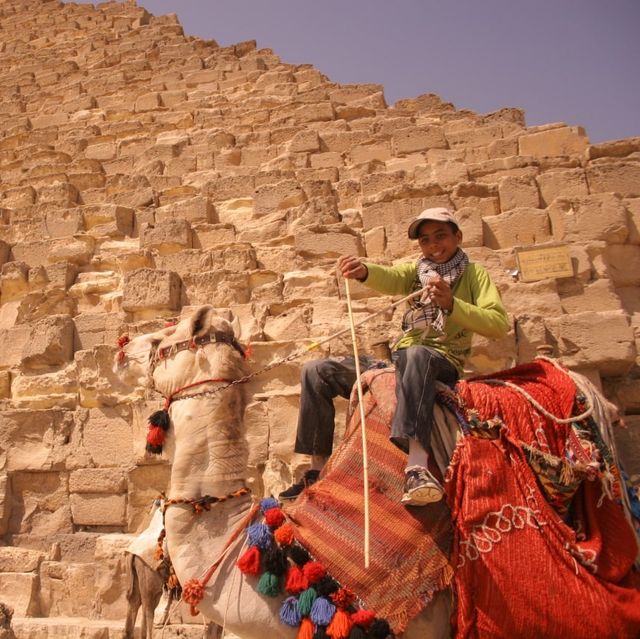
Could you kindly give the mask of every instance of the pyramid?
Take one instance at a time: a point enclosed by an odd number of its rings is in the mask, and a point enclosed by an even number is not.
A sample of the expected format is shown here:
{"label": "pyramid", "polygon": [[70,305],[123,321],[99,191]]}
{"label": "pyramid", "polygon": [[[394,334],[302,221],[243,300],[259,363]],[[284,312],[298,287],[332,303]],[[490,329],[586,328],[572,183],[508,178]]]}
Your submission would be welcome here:
{"label": "pyramid", "polygon": [[[142,407],[115,382],[110,368],[119,335],[147,332],[203,303],[230,309],[240,322],[242,342],[252,342],[254,370],[348,326],[344,286],[336,272],[336,258],[348,253],[386,264],[414,258],[416,249],[405,233],[409,222],[424,208],[443,205],[456,210],[469,257],[485,264],[500,290],[514,327],[502,341],[476,340],[468,373],[496,370],[548,353],[594,380],[626,412],[629,429],[620,435],[621,451],[630,473],[640,473],[640,382],[638,350],[640,331],[640,137],[591,145],[584,129],[562,123],[527,127],[523,111],[512,107],[480,115],[428,94],[387,105],[381,84],[336,84],[314,66],[289,64],[251,40],[226,47],[185,34],[175,15],[155,16],[133,1],[87,5],[44,0],[0,0],[0,457],[0,592],[19,617],[97,617],[121,621],[125,607],[120,551],[168,480],[168,462],[144,457],[145,416],[158,405],[153,398]],[[294,360],[252,379],[248,411],[253,486],[259,491],[279,491],[297,471],[300,461],[292,454],[302,360]],[[559,247],[569,256],[571,275],[523,278],[521,250]],[[400,311],[387,310],[358,331],[363,352],[396,333]],[[351,286],[356,321],[388,307],[389,301],[356,282]],[[323,345],[323,354],[347,352],[351,344],[341,338]],[[21,636],[40,636],[26,624]]]}

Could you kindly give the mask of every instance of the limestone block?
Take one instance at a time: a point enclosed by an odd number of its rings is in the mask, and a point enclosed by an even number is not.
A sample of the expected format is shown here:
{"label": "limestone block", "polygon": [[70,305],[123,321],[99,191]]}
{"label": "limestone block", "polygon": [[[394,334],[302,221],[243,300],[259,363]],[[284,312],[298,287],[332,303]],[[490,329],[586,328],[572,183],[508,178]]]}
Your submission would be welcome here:
{"label": "limestone block", "polygon": [[161,105],[161,101],[160,94],[156,92],[152,92],[141,95],[136,99],[134,108],[135,112],[139,112],[150,111],[158,109]]}
{"label": "limestone block", "polygon": [[40,613],[38,591],[40,583],[38,575],[30,573],[15,572],[11,573],[0,573],[0,592],[2,592],[2,603],[11,607],[16,617],[36,616]]}
{"label": "limestone block", "polygon": [[186,298],[190,304],[212,304],[217,307],[227,307],[234,303],[244,304],[250,302],[251,292],[249,288],[249,277],[247,273],[220,272],[215,270],[186,275],[182,280]]}
{"label": "limestone block", "polygon": [[264,215],[275,211],[282,210],[301,205],[306,199],[306,195],[299,183],[295,180],[283,180],[277,183],[258,186],[255,190],[254,195],[255,211],[256,215]]}
{"label": "limestone block", "polygon": [[14,534],[51,535],[55,533],[71,533],[72,529],[68,499],[67,476],[58,472],[13,472],[12,477],[12,493],[13,503],[9,523],[9,531]]}
{"label": "limestone block", "polygon": [[317,102],[319,103],[304,105],[296,108],[293,115],[293,122],[301,124],[315,122],[323,122],[335,119],[335,114],[333,106],[330,102]]}
{"label": "limestone block", "polygon": [[351,163],[355,165],[364,164],[375,160],[383,162],[391,158],[392,154],[390,143],[387,141],[380,141],[382,142],[377,142],[356,146],[351,149],[349,155]]}
{"label": "limestone block", "polygon": [[74,327],[73,321],[69,316],[58,315],[45,318],[37,322],[32,328],[30,337],[23,350],[23,365],[28,368],[35,369],[46,367],[61,365],[73,359],[73,349]]}
{"label": "limestone block", "polygon": [[294,153],[311,152],[320,151],[320,142],[318,132],[312,129],[300,131],[294,135],[289,144],[289,150]]}
{"label": "limestone block", "polygon": [[451,200],[454,204],[456,209],[468,208],[476,210],[477,215],[482,217],[500,214],[500,205],[497,186],[490,184],[485,184],[474,182],[464,182],[456,185],[451,194]]}
{"label": "limestone block", "polygon": [[626,415],[624,418],[624,427],[620,426],[616,427],[614,431],[618,451],[621,458],[623,468],[629,476],[636,478],[640,475],[640,415]]}
{"label": "limestone block", "polygon": [[525,207],[513,209],[500,215],[483,217],[483,245],[493,249],[497,249],[543,243],[551,239],[549,220],[546,211]]}
{"label": "limestone block", "polygon": [[636,245],[622,244],[624,245],[607,245],[604,250],[604,257],[608,268],[608,272],[615,287],[640,286],[640,246]]}
{"label": "limestone block", "polygon": [[334,232],[324,227],[312,227],[296,233],[294,239],[294,246],[297,252],[304,256],[318,255],[322,255],[329,258],[344,255],[364,256],[365,252],[361,237],[353,233],[339,232]]}
{"label": "limestone block", "polygon": [[361,188],[362,194],[366,197],[374,196],[380,192],[401,187],[405,184],[408,175],[403,171],[394,171],[392,172],[378,172],[364,175],[361,180]]}
{"label": "limestone block", "polygon": [[319,269],[312,268],[306,271],[291,271],[284,274],[283,281],[283,296],[285,300],[290,301],[296,299],[312,299],[318,296],[323,296],[327,297],[336,296],[338,292],[336,280],[335,276]]}
{"label": "limestone block", "polygon": [[132,540],[133,534],[112,533],[104,535],[100,535],[96,541],[94,563],[96,567],[94,580],[95,594],[93,601],[95,612],[103,619],[122,619],[126,615],[127,605],[125,594],[127,587],[126,571],[125,566],[126,557],[125,550]]}
{"label": "limestone block", "polygon": [[616,293],[621,302],[623,309],[632,316],[632,321],[635,325],[635,319],[640,313],[640,289],[637,287],[620,287],[616,289]]}
{"label": "limestone block", "polygon": [[500,207],[503,212],[511,209],[524,207],[533,208],[538,208],[540,204],[540,198],[535,181],[531,179],[506,176],[499,179],[498,184],[498,189],[500,201]]}
{"label": "limestone block", "polygon": [[558,292],[556,281],[552,279],[542,280],[542,281],[529,283],[517,282],[510,283],[507,287],[502,288],[501,294],[505,307],[514,316],[533,314],[548,317],[554,317],[563,314],[561,302]]}
{"label": "limestone block", "polygon": [[48,263],[55,263],[66,262],[79,266],[83,266],[89,263],[94,254],[95,248],[95,238],[88,235],[76,235],[71,239],[57,240],[52,243],[48,255]]}
{"label": "limestone block", "polygon": [[562,126],[532,133],[525,133],[519,137],[519,154],[523,156],[532,156],[538,158],[549,156],[561,156],[582,155],[588,146],[588,139],[584,130],[580,127],[573,127]]}
{"label": "limestone block", "polygon": [[[11,248],[9,244],[2,240],[0,240],[0,267],[2,267],[5,263],[9,261],[9,257]],[[2,216],[0,213],[0,224],[2,221]]]}
{"label": "limestone block", "polygon": [[78,298],[80,304],[85,303],[94,306],[100,303],[100,296],[118,291],[121,281],[121,277],[112,271],[96,271],[81,273],[77,276],[75,284],[70,287],[68,291],[69,296],[73,298]]}
{"label": "limestone block", "polygon": [[629,377],[623,378],[615,378],[606,381],[604,385],[607,397],[610,397],[621,409],[626,416],[633,414],[640,414],[640,379]]}
{"label": "limestone block", "polygon": [[365,255],[369,257],[379,257],[384,254],[386,247],[386,235],[384,226],[376,227],[366,232],[363,237],[365,248]]}
{"label": "limestone block", "polygon": [[[275,272],[264,270],[258,270],[250,274],[248,284],[248,288],[250,299],[253,303],[264,305],[278,305],[283,301],[282,294],[282,276]],[[245,302],[249,302],[248,298]]]}
{"label": "limestone block", "polygon": [[477,334],[473,335],[472,348],[471,353],[468,361],[465,365],[465,375],[470,374],[476,375],[481,374],[485,374],[509,368],[515,365],[517,358],[517,346],[515,338],[515,331],[511,331],[505,336],[498,339],[494,339],[486,338]]}
{"label": "limestone block", "polygon": [[468,181],[468,173],[466,165],[462,162],[445,160],[426,165],[418,165],[415,169],[415,178],[417,184],[423,184],[435,183],[445,187]]}
{"label": "limestone block", "polygon": [[0,573],[17,572],[29,573],[38,572],[41,564],[45,558],[45,553],[35,550],[11,546],[0,547]]}
{"label": "limestone block", "polygon": [[97,493],[116,494],[125,493],[127,490],[127,484],[124,470],[120,468],[89,468],[87,469],[78,469],[70,473],[69,480],[69,489],[70,493]]}
{"label": "limestone block", "polygon": [[188,221],[181,218],[169,218],[158,224],[143,224],[140,235],[140,247],[156,251],[161,255],[165,255],[194,247],[191,227]]}
{"label": "limestone block", "polygon": [[119,237],[132,235],[134,219],[134,212],[132,208],[121,206],[114,204],[100,204],[102,205],[84,206],[81,210],[85,227],[90,235],[98,237],[102,236]]}
{"label": "limestone block", "polygon": [[70,497],[71,512],[74,524],[82,526],[122,526],[125,522],[125,515],[126,497],[123,495],[90,494],[92,493],[83,494],[73,493]]}
{"label": "limestone block", "polygon": [[503,127],[499,124],[484,126],[476,126],[469,128],[446,131],[446,138],[450,147],[484,147],[494,141],[503,137]]}
{"label": "limestone block", "polygon": [[640,244],[640,199],[627,199],[623,201],[628,212],[629,226],[629,236],[627,240],[629,243],[636,244]]}
{"label": "limestone block", "polygon": [[446,149],[448,146],[442,127],[433,125],[435,126],[409,127],[395,131],[392,136],[392,147],[394,155],[404,155],[436,148]]}
{"label": "limestone block", "polygon": [[54,209],[47,211],[45,221],[46,229],[50,237],[56,238],[72,236],[84,230],[84,221],[81,213],[79,209]]}
{"label": "limestone block", "polygon": [[459,228],[462,233],[462,247],[483,246],[483,228],[482,217],[474,207],[464,207],[459,209],[455,212],[455,216],[458,223]]}
{"label": "limestone block", "polygon": [[155,214],[155,218],[158,223],[177,218],[182,218],[193,224],[198,222],[213,223],[217,223],[218,221],[213,203],[208,197],[197,196],[192,198],[171,203],[156,209]]}
{"label": "limestone block", "polygon": [[22,353],[30,337],[31,332],[28,326],[22,325],[7,329],[0,329],[0,368],[10,368],[19,365],[22,359]]}
{"label": "limestone block", "polygon": [[624,197],[640,197],[640,162],[603,159],[598,161],[589,163],[586,169],[586,174],[590,193],[615,192]]}
{"label": "limestone block", "polygon": [[293,336],[300,338],[304,338],[308,336],[308,327],[307,319],[309,314],[303,309],[299,308],[293,308],[279,314],[267,317],[264,325],[263,332],[265,340],[281,341],[289,339]]}
{"label": "limestone block", "polygon": [[125,274],[123,285],[123,295],[122,308],[128,312],[135,312],[169,310],[176,310],[180,308],[181,290],[181,282],[177,273],[144,268],[135,270]]}
{"label": "limestone block", "polygon": [[625,375],[635,362],[636,354],[633,331],[629,324],[626,314],[622,312],[585,312],[545,319],[545,326],[561,362],[568,367],[597,367],[603,376]]}
{"label": "limestone block", "polygon": [[75,364],[71,364],[57,370],[44,373],[37,370],[21,372],[13,377],[11,390],[13,405],[18,408],[46,409],[59,407],[72,409],[76,407],[77,400],[78,384]]}
{"label": "limestone block", "polygon": [[117,154],[117,144],[115,139],[103,140],[99,138],[94,140],[90,140],[84,152],[85,157],[88,159],[93,159],[102,161],[105,160],[110,160],[115,158]]}
{"label": "limestone block", "polygon": [[24,186],[22,187],[10,188],[4,191],[4,197],[2,200],[2,206],[9,209],[21,208],[32,205],[35,203],[37,195],[36,190],[30,186]]}
{"label": "limestone block", "polygon": [[622,310],[621,300],[616,291],[611,281],[607,279],[598,279],[590,283],[586,283],[574,278],[559,281],[558,287],[563,311],[570,314],[592,311],[617,311]]}
{"label": "limestone block", "polygon": [[61,112],[56,113],[30,117],[31,126],[35,129],[43,129],[63,125],[67,123],[69,116],[67,113]]}
{"label": "limestone block", "polygon": [[38,189],[37,198],[38,203],[65,208],[70,207],[78,203],[79,199],[78,188],[67,182],[58,182],[48,186],[43,186]]}
{"label": "limestone block", "polygon": [[493,140],[492,142],[487,145],[487,150],[488,158],[491,159],[503,158],[518,155],[518,140],[515,135],[507,138]]}
{"label": "limestone block", "polygon": [[267,413],[269,428],[269,439],[268,443],[269,457],[273,457],[287,461],[291,459],[295,437],[295,425],[297,421],[298,399],[296,396],[291,396],[282,395],[269,397],[267,404]]}
{"label": "limestone block", "polygon": [[236,239],[236,228],[231,224],[207,224],[197,223],[192,227],[193,241],[194,248],[199,249],[210,249],[221,245],[234,243]]}
{"label": "limestone block", "polygon": [[42,566],[40,574],[40,608],[43,615],[50,617],[79,617],[90,616],[92,612],[92,605],[95,594],[94,576],[97,569],[95,565],[86,563],[72,563],[53,561],[45,561]]}
{"label": "limestone block", "polygon": [[617,195],[607,193],[578,198],[558,198],[547,208],[554,239],[564,241],[596,241],[601,240],[611,243],[622,243],[627,239],[628,233],[627,213],[622,201]]}
{"label": "limestone block", "polygon": [[566,198],[580,198],[588,196],[589,190],[584,170],[580,168],[574,169],[544,171],[536,177],[543,205],[548,207],[556,197]]}
{"label": "limestone block", "polygon": [[89,417],[83,428],[84,447],[90,456],[93,463],[97,468],[125,467],[133,462],[133,451],[132,428],[127,420],[125,411],[118,408],[91,408],[89,412]]}
{"label": "limestone block", "polygon": [[4,304],[16,299],[20,299],[29,292],[29,267],[25,262],[16,261],[5,263],[2,267],[0,274],[0,295]]}
{"label": "limestone block", "polygon": [[252,175],[232,175],[218,178],[207,182],[203,190],[203,194],[207,195],[216,203],[227,200],[232,200],[239,198],[252,197],[255,187],[255,177]]}

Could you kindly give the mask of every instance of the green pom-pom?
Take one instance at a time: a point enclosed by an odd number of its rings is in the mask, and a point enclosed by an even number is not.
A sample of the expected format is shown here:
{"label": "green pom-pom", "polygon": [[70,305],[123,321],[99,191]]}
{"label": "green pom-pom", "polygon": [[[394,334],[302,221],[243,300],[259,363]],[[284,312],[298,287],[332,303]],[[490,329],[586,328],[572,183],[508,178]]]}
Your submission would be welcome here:
{"label": "green pom-pom", "polygon": [[262,594],[273,597],[278,596],[281,592],[279,577],[267,571],[262,574],[257,585],[257,590]]}
{"label": "green pom-pom", "polygon": [[309,616],[312,606],[317,597],[317,593],[313,587],[309,587],[309,588],[300,593],[298,601],[298,608],[300,612],[301,616]]}

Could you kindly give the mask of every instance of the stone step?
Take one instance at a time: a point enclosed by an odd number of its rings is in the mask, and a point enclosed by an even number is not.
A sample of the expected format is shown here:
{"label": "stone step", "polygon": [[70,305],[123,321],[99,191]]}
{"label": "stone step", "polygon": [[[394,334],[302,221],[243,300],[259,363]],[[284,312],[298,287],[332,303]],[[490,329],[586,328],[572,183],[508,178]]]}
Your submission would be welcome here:
{"label": "stone step", "polygon": [[[124,639],[124,620],[110,620],[92,619],[81,617],[52,617],[46,618],[24,617],[14,617],[12,621],[12,628],[16,639]],[[155,634],[165,639],[203,639],[204,630],[202,625],[196,624],[169,624],[162,629],[156,626]],[[134,639],[141,639],[139,626],[136,626]],[[234,635],[225,634],[228,639],[233,639]]]}

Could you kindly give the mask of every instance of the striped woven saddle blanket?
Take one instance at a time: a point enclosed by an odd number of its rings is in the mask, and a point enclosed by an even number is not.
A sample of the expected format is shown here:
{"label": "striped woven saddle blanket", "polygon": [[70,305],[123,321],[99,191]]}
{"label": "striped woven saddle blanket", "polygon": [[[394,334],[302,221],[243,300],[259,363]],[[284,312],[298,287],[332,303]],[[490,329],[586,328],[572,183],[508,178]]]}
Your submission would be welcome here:
{"label": "striped woven saddle blanket", "polygon": [[[368,570],[364,566],[364,497],[362,439],[356,392],[352,396],[347,429],[342,443],[329,460],[319,481],[307,489],[287,511],[297,539],[317,561],[322,562],[337,581],[354,592],[366,608],[387,619],[395,634],[402,632],[410,620],[427,605],[438,591],[448,587],[454,573],[449,561],[452,539],[450,512],[445,500],[424,508],[408,508],[400,505],[407,456],[389,441],[390,423],[396,406],[394,369],[373,369],[362,375],[366,431],[370,537]],[[445,471],[456,442],[458,425],[452,414],[438,406],[432,440],[433,451],[440,471]]]}

